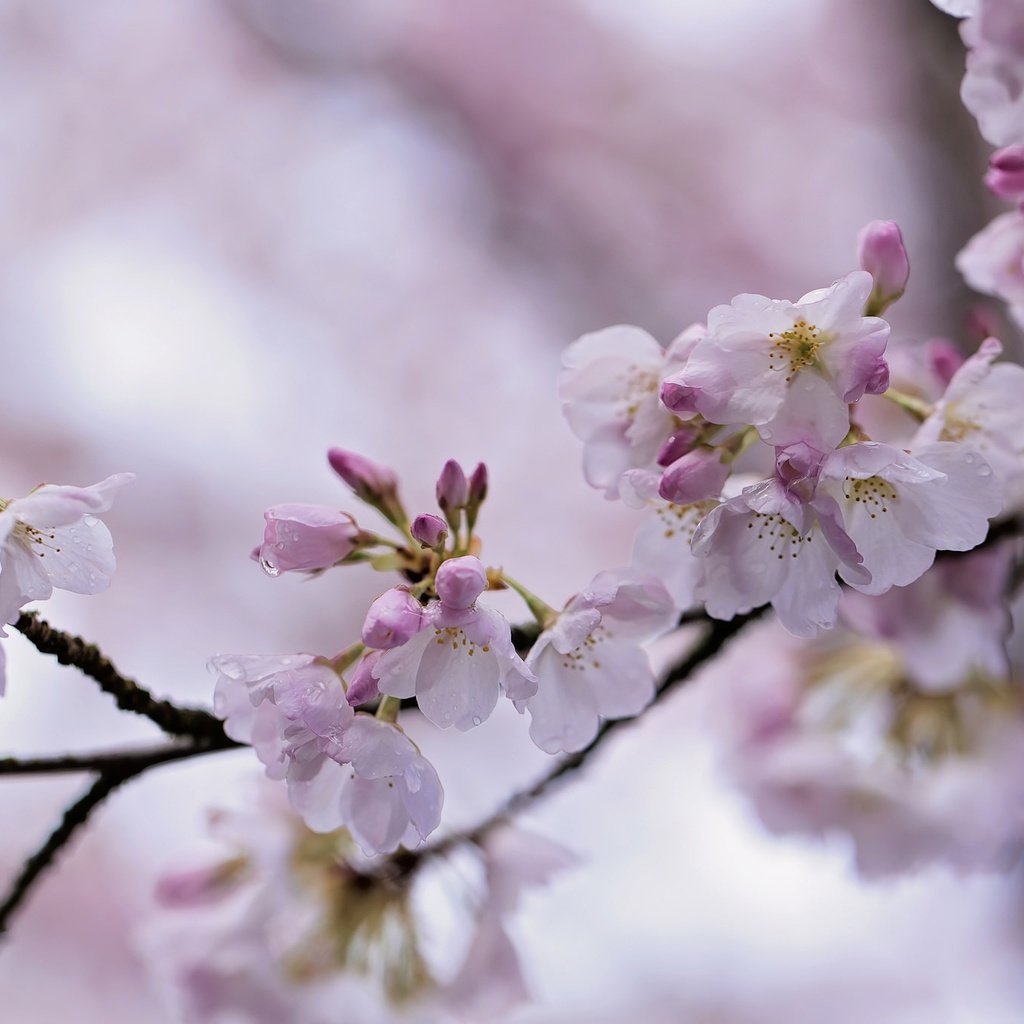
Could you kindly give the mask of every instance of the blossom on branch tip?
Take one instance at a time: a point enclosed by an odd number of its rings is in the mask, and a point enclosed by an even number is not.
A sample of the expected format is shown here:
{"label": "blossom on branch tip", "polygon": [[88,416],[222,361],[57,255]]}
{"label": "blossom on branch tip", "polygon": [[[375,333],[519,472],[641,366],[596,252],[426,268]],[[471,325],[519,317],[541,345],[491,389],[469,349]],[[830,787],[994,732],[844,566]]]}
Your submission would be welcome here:
{"label": "blossom on branch tip", "polygon": [[528,710],[531,717],[530,736],[539,748],[549,753],[581,751],[596,735],[601,719],[630,717],[640,713],[654,697],[655,683],[649,659],[641,644],[667,630],[676,619],[676,606],[659,579],[631,570],[600,573],[587,589],[570,600],[553,625],[540,634],[526,662],[537,678],[536,694],[516,703],[520,710]]}
{"label": "blossom on branch tip", "polygon": [[398,479],[394,471],[363,456],[341,448],[335,447],[328,450],[328,463],[361,501],[377,509],[390,521],[397,524],[405,523],[407,518],[398,493]]}
{"label": "blossom on branch tip", "polygon": [[360,542],[362,533],[352,516],[324,506],[292,503],[272,506],[264,513],[266,525],[262,544],[253,553],[266,573],[274,578],[282,572],[326,569],[342,561],[356,549]]}
{"label": "blossom on branch tip", "polygon": [[[780,446],[798,439],[799,432],[789,425],[794,401],[808,408],[816,432],[827,445],[835,445],[845,435],[848,424],[848,404],[858,401],[865,393],[880,393],[889,385],[884,355],[890,327],[883,319],[862,315],[874,285],[870,273],[856,270],[827,288],[808,293],[795,303],[749,294],[738,295],[729,306],[720,305],[709,312],[706,336],[697,343],[681,371],[667,378],[660,393],[665,404],[680,416],[699,413],[712,423],[756,426],[764,439]],[[810,389],[813,402],[802,394]]]}
{"label": "blossom on branch tip", "polygon": [[411,526],[411,532],[414,539],[420,543],[423,548],[435,549],[443,545],[448,536],[448,527],[440,517],[427,513],[416,516]]}
{"label": "blossom on branch tip", "polygon": [[30,601],[48,599],[55,588],[82,594],[97,594],[108,588],[115,566],[112,538],[107,527],[96,517],[111,508],[115,492],[135,478],[131,473],[119,473],[89,487],[44,484],[23,498],[0,500],[0,636],[5,636],[3,625],[15,621],[22,606]]}

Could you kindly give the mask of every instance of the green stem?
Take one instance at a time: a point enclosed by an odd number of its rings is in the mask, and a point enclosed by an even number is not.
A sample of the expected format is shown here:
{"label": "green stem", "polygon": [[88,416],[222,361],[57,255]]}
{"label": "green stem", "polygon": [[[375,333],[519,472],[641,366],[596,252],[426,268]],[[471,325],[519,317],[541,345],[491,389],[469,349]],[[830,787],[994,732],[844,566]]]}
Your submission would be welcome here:
{"label": "green stem", "polygon": [[552,624],[557,617],[557,612],[550,606],[502,570],[500,578],[506,585],[517,592],[523,599],[532,614],[543,630]]}
{"label": "green stem", "polygon": [[376,719],[393,724],[397,722],[399,712],[401,708],[401,699],[391,696],[384,695],[381,699],[376,712]]}
{"label": "green stem", "polygon": [[890,388],[882,395],[920,422],[926,420],[933,410],[931,405],[926,401],[893,388]]}

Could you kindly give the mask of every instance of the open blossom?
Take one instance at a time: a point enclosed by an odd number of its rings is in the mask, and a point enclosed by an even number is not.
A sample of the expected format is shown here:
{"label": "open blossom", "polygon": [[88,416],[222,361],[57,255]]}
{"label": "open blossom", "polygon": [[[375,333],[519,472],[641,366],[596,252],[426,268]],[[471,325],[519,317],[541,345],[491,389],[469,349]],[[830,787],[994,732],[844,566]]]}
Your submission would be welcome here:
{"label": "open blossom", "polygon": [[997,217],[981,231],[971,238],[956,258],[956,265],[969,285],[980,292],[1000,298],[1008,304],[1010,313],[1018,324],[1024,325],[1024,212],[1014,210]]}
{"label": "open blossom", "polygon": [[267,574],[275,577],[284,571],[305,571],[329,568],[345,558],[354,551],[359,542],[361,531],[353,518],[348,514],[318,505],[296,504],[280,504],[267,509],[264,515],[266,522],[263,541],[254,554]]}
{"label": "open blossom", "polygon": [[917,433],[914,444],[923,445],[938,441],[963,443],[979,452],[1006,488],[1006,511],[1017,511],[1024,505],[1024,407],[1021,400],[1024,395],[1024,368],[1014,363],[994,363],[1002,352],[1002,344],[990,337],[952,376],[946,391]]}
{"label": "open blossom", "polygon": [[218,673],[214,711],[225,720],[225,730],[232,738],[251,744],[270,777],[287,781],[290,801],[313,831],[330,831],[346,825],[367,855],[394,851],[401,842],[414,846],[439,824],[443,792],[435,770],[397,726],[355,713],[332,666],[310,655],[280,656],[215,657],[210,664]]}
{"label": "open blossom", "polygon": [[96,516],[110,509],[116,490],[135,479],[131,473],[120,473],[89,487],[45,484],[22,498],[0,501],[0,636],[6,636],[2,625],[15,621],[20,608],[29,601],[48,599],[55,588],[82,594],[96,594],[108,588],[115,566],[112,538],[108,529]]}
{"label": "open blossom", "polygon": [[437,573],[438,600],[430,603],[423,611],[423,627],[405,643],[386,652],[372,668],[381,693],[404,698],[415,696],[422,713],[437,726],[467,730],[481,724],[492,712],[502,691],[511,700],[523,700],[536,692],[535,678],[515,651],[508,622],[498,612],[477,606],[476,600],[486,585],[486,570],[474,555],[444,561]]}
{"label": "open blossom", "polygon": [[642,328],[620,325],[585,335],[572,344],[563,355],[563,369],[559,379],[559,395],[571,429],[584,443],[584,476],[592,486],[603,489],[607,498],[618,498],[620,477],[626,470],[653,465],[663,444],[679,425],[679,419],[666,410],[659,400],[659,390],[665,377],[684,362],[703,330],[701,326],[688,329],[666,350]]}
{"label": "open blossom", "polygon": [[884,354],[890,326],[880,318],[862,316],[874,284],[869,272],[855,271],[826,289],[808,293],[795,303],[747,293],[709,312],[706,336],[698,342],[681,371],[669,377],[661,390],[664,403],[679,415],[698,412],[712,423],[757,426],[763,438],[779,446],[799,439],[799,433],[789,424],[793,395],[815,411],[815,433],[825,445],[837,445],[848,429],[847,406],[867,393],[881,393],[889,384]]}
{"label": "open blossom", "polygon": [[835,624],[839,595],[836,572],[853,588],[872,595],[913,582],[932,564],[936,550],[969,551],[987,535],[988,520],[1002,508],[1002,489],[988,464],[972,450],[943,442],[922,447],[913,456],[889,445],[867,442],[844,447],[824,456],[803,445],[779,451],[777,476],[754,486],[712,510],[697,529],[692,550],[704,560],[704,574],[698,590],[712,616],[726,619],[770,601],[783,625],[796,636],[811,637]]}
{"label": "open blossom", "polygon": [[669,628],[676,618],[675,604],[658,579],[629,570],[600,573],[587,589],[571,599],[554,624],[542,633],[531,650],[527,664],[537,677],[536,693],[516,706],[527,709],[531,715],[530,735],[538,747],[549,753],[578,751],[595,737],[601,718],[622,718],[638,714],[654,698],[655,684],[649,659],[641,644]]}
{"label": "open blossom", "polygon": [[649,510],[635,536],[631,565],[640,572],[654,576],[662,582],[678,609],[687,609],[694,603],[695,591],[702,572],[702,562],[691,551],[691,541],[701,520],[718,504],[717,500],[708,500],[690,504],[677,504],[665,500],[659,493],[659,479],[657,474],[646,470],[633,470],[623,475],[622,496],[626,505]]}
{"label": "open blossom", "polygon": [[961,35],[968,48],[965,77],[962,84],[961,95],[964,104],[977,119],[981,133],[992,145],[1003,146],[1024,142],[1024,7],[1016,0],[977,0],[977,12],[961,24]]}

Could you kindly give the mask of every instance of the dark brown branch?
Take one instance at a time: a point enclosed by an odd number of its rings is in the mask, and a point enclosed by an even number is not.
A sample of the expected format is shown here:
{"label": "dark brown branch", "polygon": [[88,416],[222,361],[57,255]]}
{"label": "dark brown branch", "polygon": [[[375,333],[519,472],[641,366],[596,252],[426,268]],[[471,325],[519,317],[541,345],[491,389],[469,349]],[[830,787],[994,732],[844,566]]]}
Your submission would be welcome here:
{"label": "dark brown branch", "polygon": [[91,813],[111,792],[134,774],[111,770],[100,775],[83,797],[66,809],[59,825],[40,848],[28,858],[14,881],[6,898],[0,906],[0,935],[5,933],[12,915],[24,901],[36,881],[70,840],[78,828],[86,822]]}
{"label": "dark brown branch", "polygon": [[181,707],[169,701],[157,699],[147,690],[134,681],[122,675],[97,647],[78,637],[53,628],[35,612],[23,612],[14,625],[40,652],[55,656],[59,663],[73,666],[98,683],[101,689],[113,697],[119,709],[128,711],[147,717],[170,735],[218,742],[224,739],[223,723],[205,709]]}

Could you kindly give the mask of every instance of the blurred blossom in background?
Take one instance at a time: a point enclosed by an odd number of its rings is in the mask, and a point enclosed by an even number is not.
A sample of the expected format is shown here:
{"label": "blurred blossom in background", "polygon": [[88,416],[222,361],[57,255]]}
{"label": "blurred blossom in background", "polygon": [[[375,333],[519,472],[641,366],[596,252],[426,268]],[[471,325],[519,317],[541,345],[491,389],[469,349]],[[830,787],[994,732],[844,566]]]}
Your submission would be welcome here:
{"label": "blurred blossom in background", "polygon": [[[957,97],[964,59],[955,24],[924,0],[618,1],[205,0],[0,1],[0,335],[3,345],[3,494],[20,494],[42,480],[86,484],[123,469],[139,477],[107,517],[116,538],[119,572],[103,599],[55,598],[46,618],[97,642],[127,674],[186,704],[212,699],[206,660],[215,651],[337,650],[352,639],[380,582],[357,570],[307,582],[267,579],[249,558],[267,506],[291,500],[353,507],[323,456],[339,444],[397,468],[411,511],[429,510],[436,472],[449,456],[490,467],[485,553],[558,606],[599,568],[628,562],[635,517],[587,488],[554,392],[561,349],[579,334],[613,322],[637,323],[664,342],[739,291],[795,296],[854,269],[857,230],[875,217],[899,221],[915,264],[911,289],[893,316],[894,342],[964,336],[972,301],[952,266],[955,252],[996,210],[980,186],[988,151]],[[622,734],[579,780],[529,814],[528,827],[571,848],[583,864],[525,901],[511,928],[537,1001],[509,1018],[525,1022],[603,1022],[991,1024],[1021,1020],[1024,917],[1019,875],[961,878],[940,867],[884,884],[858,881],[848,842],[772,838],[724,776],[707,708],[714,672]],[[24,907],[0,960],[5,1022],[179,1022],[143,950],[156,877],[205,842],[208,811],[251,805],[259,765],[244,751],[147,773],[105,806]],[[13,755],[153,740],[150,724],[117,715],[106,697],[16,639],[7,643],[9,692],[0,709],[0,743]],[[447,783],[446,821],[470,825],[544,764],[508,708],[471,735],[413,733]],[[4,782],[0,864],[6,878],[43,837],[81,780]]]}

